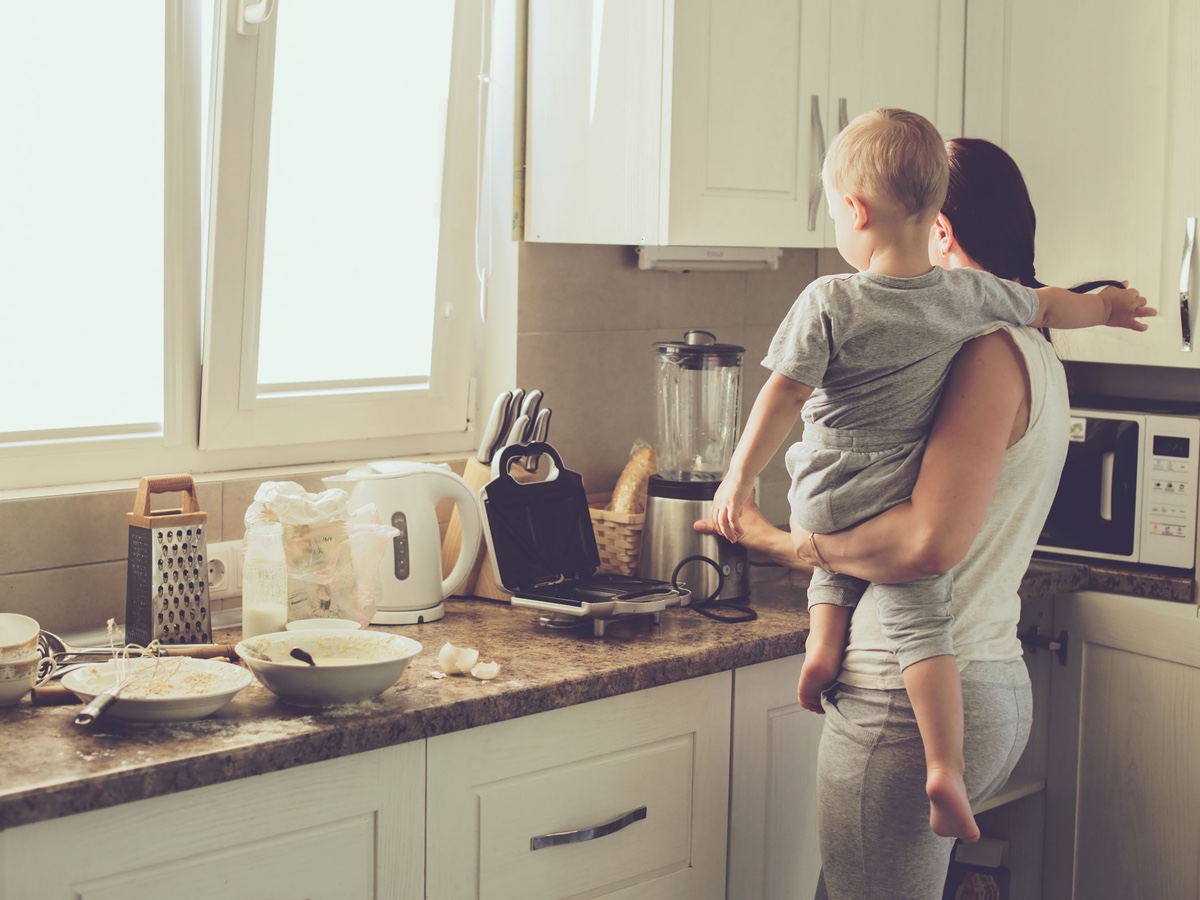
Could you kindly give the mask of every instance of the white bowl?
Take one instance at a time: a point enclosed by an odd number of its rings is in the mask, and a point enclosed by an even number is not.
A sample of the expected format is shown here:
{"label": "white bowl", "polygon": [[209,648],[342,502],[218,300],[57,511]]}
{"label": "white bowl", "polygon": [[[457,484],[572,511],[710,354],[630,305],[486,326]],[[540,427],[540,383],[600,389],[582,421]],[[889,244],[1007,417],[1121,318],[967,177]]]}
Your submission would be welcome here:
{"label": "white bowl", "polygon": [[284,628],[288,631],[337,630],[353,631],[362,629],[358,621],[336,618],[306,618],[287,622]]}
{"label": "white bowl", "polygon": [[40,631],[40,624],[31,617],[15,613],[0,613],[0,662],[20,660],[33,655],[36,651],[37,638]]}
{"label": "white bowl", "polygon": [[[361,701],[377,696],[396,683],[409,663],[423,648],[417,641],[400,635],[373,631],[324,631],[282,632],[257,636],[241,642],[234,649],[263,685],[288,704],[312,707]],[[298,647],[312,656],[316,663],[313,667],[290,656],[290,652]]]}
{"label": "white bowl", "polygon": [[[189,721],[213,714],[228,704],[236,694],[252,682],[252,675],[240,666],[216,660],[185,657],[168,657],[152,658],[137,657],[121,661],[120,674],[134,673],[118,698],[103,713],[104,717],[139,722]],[[62,679],[62,684],[87,703],[113,685],[119,674],[117,662],[111,660],[69,671]]]}
{"label": "white bowl", "polygon": [[0,707],[13,705],[19,701],[29,692],[36,682],[41,658],[35,653],[22,659],[0,661]]}

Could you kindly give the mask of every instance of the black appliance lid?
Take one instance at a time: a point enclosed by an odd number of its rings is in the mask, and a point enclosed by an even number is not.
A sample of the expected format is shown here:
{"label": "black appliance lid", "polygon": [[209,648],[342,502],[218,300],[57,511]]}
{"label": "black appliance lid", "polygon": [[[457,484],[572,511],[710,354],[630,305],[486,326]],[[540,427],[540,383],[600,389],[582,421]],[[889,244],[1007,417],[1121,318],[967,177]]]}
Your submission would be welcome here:
{"label": "black appliance lid", "polygon": [[[582,476],[564,468],[556,450],[549,443],[533,442],[506,446],[493,467],[499,473],[480,491],[494,560],[501,585],[511,591],[565,580],[570,581],[593,576],[600,563]],[[545,453],[554,463],[545,481],[518,483],[508,472],[516,458]]]}
{"label": "black appliance lid", "polygon": [[737,345],[716,343],[716,336],[710,332],[699,330],[693,330],[686,333],[682,342],[658,342],[653,345],[660,357],[687,368],[724,367],[740,366],[745,348]]}

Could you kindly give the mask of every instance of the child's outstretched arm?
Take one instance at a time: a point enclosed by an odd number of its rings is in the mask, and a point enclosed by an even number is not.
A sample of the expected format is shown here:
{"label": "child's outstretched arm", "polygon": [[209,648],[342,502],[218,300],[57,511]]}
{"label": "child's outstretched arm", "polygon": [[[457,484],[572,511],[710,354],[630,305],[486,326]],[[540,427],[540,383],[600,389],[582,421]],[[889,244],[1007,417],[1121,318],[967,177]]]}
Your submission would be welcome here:
{"label": "child's outstretched arm", "polygon": [[1146,331],[1147,325],[1140,319],[1156,315],[1156,310],[1146,305],[1146,300],[1125,281],[1126,288],[1106,287],[1098,293],[1075,293],[1064,288],[1046,287],[1036,289],[1039,305],[1037,316],[1029,324],[1035,327],[1049,327],[1059,329],[1069,329],[1103,325],[1126,328],[1137,331]]}
{"label": "child's outstretched arm", "polygon": [[812,392],[812,388],[773,371],[755,401],[731,459],[729,468],[714,497],[711,516],[716,531],[728,540],[736,542],[742,535],[740,520],[743,507],[754,485],[754,480],[777,451],[797,421],[802,407]]}

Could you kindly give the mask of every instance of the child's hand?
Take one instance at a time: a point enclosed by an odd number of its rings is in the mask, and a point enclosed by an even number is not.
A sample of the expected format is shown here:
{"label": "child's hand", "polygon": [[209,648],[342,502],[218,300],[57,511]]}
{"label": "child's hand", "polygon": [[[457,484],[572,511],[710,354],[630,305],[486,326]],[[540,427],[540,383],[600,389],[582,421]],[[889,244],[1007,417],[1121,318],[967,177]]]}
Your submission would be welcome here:
{"label": "child's hand", "polygon": [[1122,327],[1137,331],[1145,331],[1148,326],[1139,319],[1154,316],[1158,313],[1154,308],[1147,306],[1145,298],[1141,296],[1135,288],[1128,287],[1128,281],[1123,281],[1125,288],[1121,289],[1110,286],[1104,288],[1099,295],[1103,300],[1108,311],[1108,317],[1105,324],[1110,327]]}
{"label": "child's hand", "polygon": [[741,517],[746,502],[752,491],[753,483],[744,485],[736,480],[731,480],[728,476],[722,482],[715,493],[711,513],[711,519],[716,532],[727,540],[736,543],[742,538],[744,531],[741,525]]}

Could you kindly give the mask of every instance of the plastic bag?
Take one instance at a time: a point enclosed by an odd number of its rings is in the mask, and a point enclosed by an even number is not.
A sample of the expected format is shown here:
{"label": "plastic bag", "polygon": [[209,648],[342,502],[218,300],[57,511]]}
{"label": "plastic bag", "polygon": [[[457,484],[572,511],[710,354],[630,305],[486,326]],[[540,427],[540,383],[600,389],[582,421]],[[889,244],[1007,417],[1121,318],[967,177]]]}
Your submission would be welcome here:
{"label": "plastic bag", "polygon": [[364,628],[373,617],[381,595],[380,561],[399,530],[382,522],[373,503],[352,511],[348,509],[348,492],[335,488],[312,495],[293,482],[263,482],[245,514],[246,530],[259,523],[280,522],[283,527],[283,540],[288,572],[288,621],[307,618],[340,618],[356,620]]}

